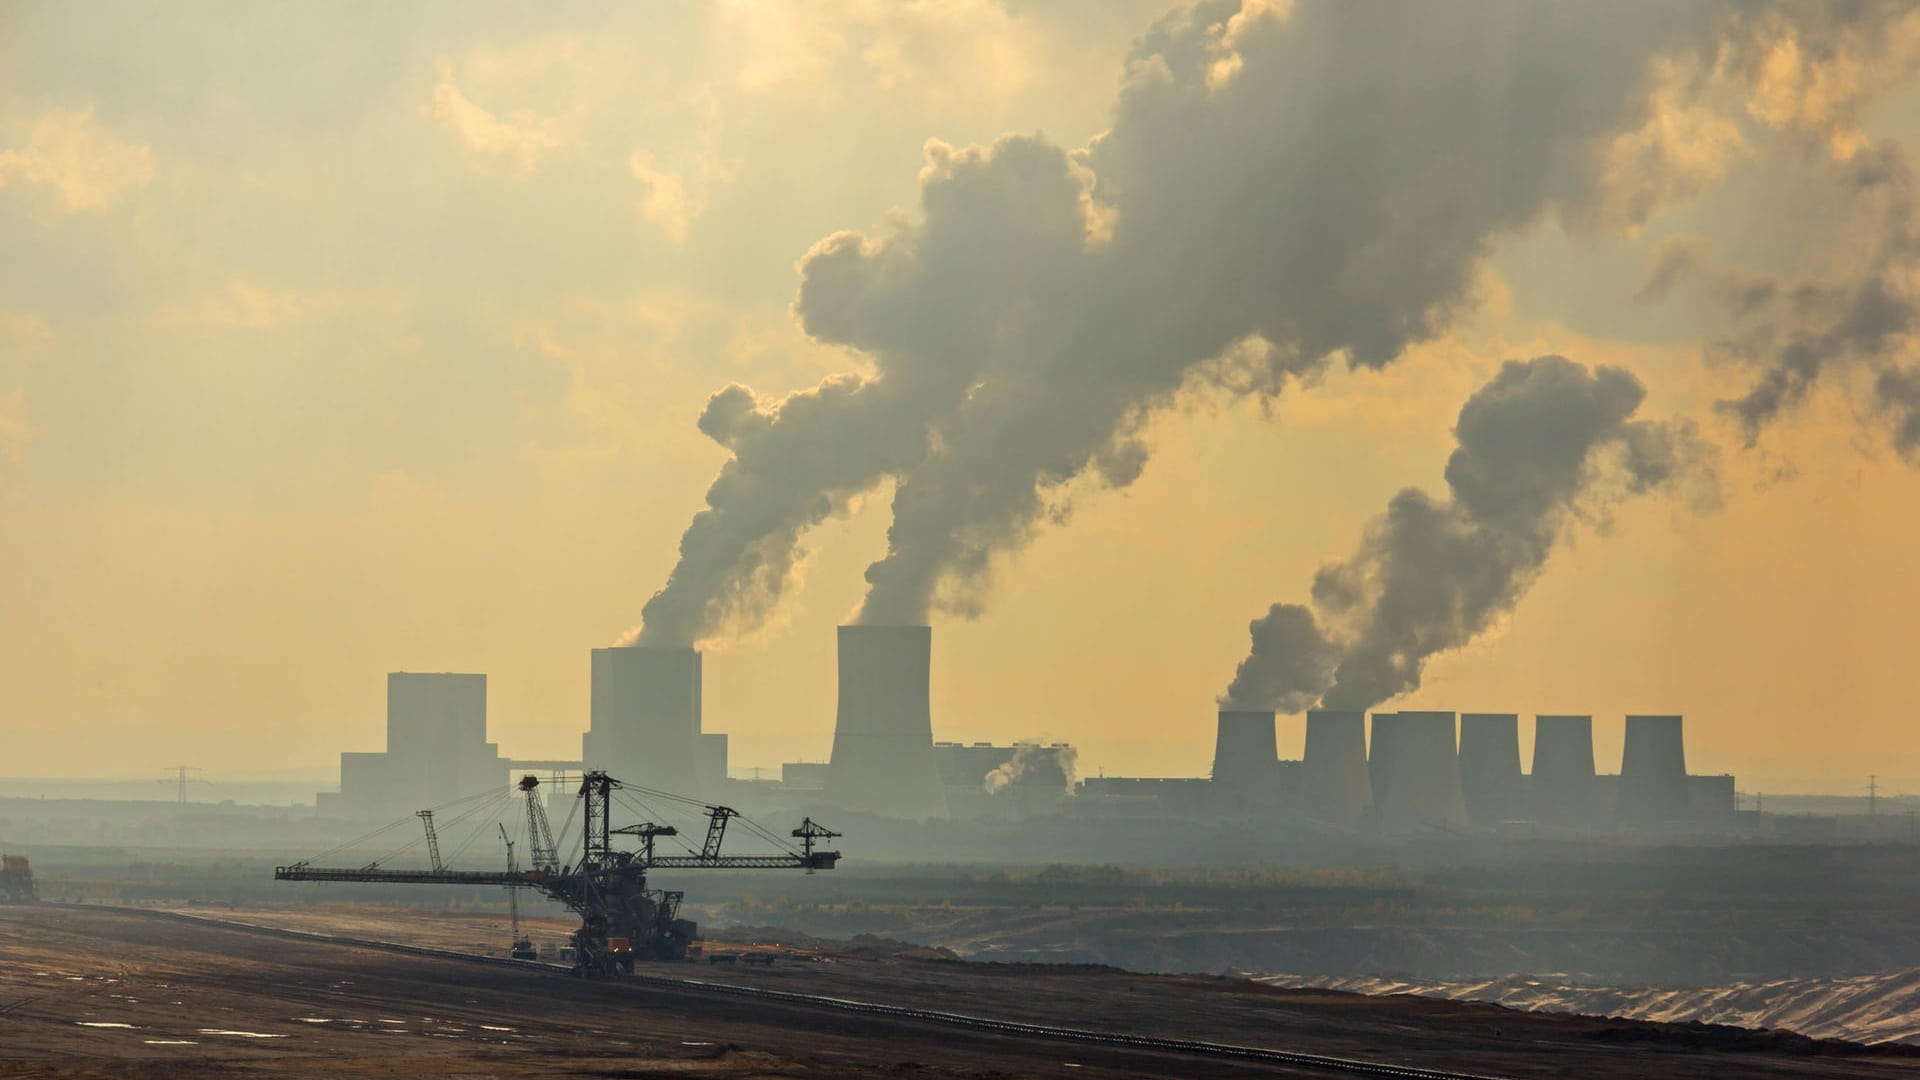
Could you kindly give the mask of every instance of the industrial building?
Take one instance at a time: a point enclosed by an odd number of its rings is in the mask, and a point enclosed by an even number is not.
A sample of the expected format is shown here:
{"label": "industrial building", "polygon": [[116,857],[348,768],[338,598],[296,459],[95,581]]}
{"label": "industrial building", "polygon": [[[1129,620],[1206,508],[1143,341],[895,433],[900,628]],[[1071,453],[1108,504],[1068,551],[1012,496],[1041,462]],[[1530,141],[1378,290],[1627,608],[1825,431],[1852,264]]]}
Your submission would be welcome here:
{"label": "industrial building", "polygon": [[904,820],[1018,818],[1069,811],[1269,821],[1317,835],[1400,837],[1523,829],[1548,834],[1730,829],[1735,822],[1734,778],[1687,773],[1682,717],[1669,713],[1628,715],[1619,773],[1596,771],[1591,715],[1537,714],[1530,767],[1523,772],[1518,712],[1309,710],[1299,760],[1281,759],[1277,716],[1270,710],[1223,707],[1217,711],[1212,767],[1208,778],[1074,777],[1074,749],[1065,743],[933,742],[930,697],[931,631],[926,625],[838,627],[838,699],[830,760],[786,763],[778,780],[729,780],[727,736],[703,730],[703,655],[691,647],[613,647],[591,651],[591,710],[579,761],[507,761],[486,738],[486,684],[484,674],[390,674],[386,751],[343,754],[341,791],[319,796],[319,811],[386,818],[507,785],[509,768],[547,773],[560,791],[562,776],[580,769],[603,771],[636,786],[664,789],[724,805],[830,806]]}
{"label": "industrial building", "polygon": [[582,758],[586,768],[606,772],[638,786],[674,791],[701,798],[718,799],[725,784],[728,757],[726,735],[703,731],[703,668],[701,652],[691,647],[622,646],[592,650],[589,729],[582,737]]}
{"label": "industrial building", "polygon": [[1592,716],[1543,714],[1536,717],[1532,769],[1522,772],[1518,713],[1419,711],[1365,714],[1348,710],[1309,710],[1301,760],[1279,759],[1274,713],[1225,707],[1218,713],[1213,770],[1209,781],[1104,777],[1081,782],[1080,795],[1099,797],[1106,812],[1128,804],[1186,816],[1263,817],[1362,835],[1393,837],[1515,828],[1574,834],[1629,830],[1709,830],[1731,828],[1736,820],[1733,776],[1693,775],[1686,773],[1681,716],[1629,715],[1620,773],[1599,775],[1595,768]]}
{"label": "industrial building", "polygon": [[1477,827],[1488,827],[1525,819],[1525,778],[1521,768],[1519,744],[1519,716],[1512,713],[1463,713],[1460,718],[1459,753],[1460,776],[1468,823]]}
{"label": "industrial building", "polygon": [[934,760],[930,708],[931,631],[929,626],[887,626],[847,625],[838,627],[838,700],[832,752],[825,796],[830,803],[844,808],[912,821],[948,817],[946,792]]}
{"label": "industrial building", "polygon": [[1276,807],[1282,804],[1281,773],[1276,747],[1275,714],[1272,710],[1245,710],[1222,708],[1218,715],[1216,743],[1211,774],[1217,806],[1224,811],[1245,811]]}
{"label": "industrial building", "polygon": [[932,743],[933,759],[945,796],[949,816],[959,819],[1024,817],[1056,812],[1072,791],[1074,754],[1070,745],[1065,742],[996,744],[989,742],[947,742]]}
{"label": "industrial building", "polygon": [[1310,710],[1307,714],[1303,760],[1300,764],[1300,810],[1306,818],[1344,830],[1354,828],[1373,801],[1367,750],[1365,716],[1360,710]]}
{"label": "industrial building", "polygon": [[478,674],[394,672],[387,676],[386,750],[378,752],[347,752],[341,754],[341,787],[338,793],[320,793],[316,800],[317,813],[372,818],[390,817],[445,803],[491,788],[506,790],[509,764],[499,754],[497,745],[486,741],[486,675]]}

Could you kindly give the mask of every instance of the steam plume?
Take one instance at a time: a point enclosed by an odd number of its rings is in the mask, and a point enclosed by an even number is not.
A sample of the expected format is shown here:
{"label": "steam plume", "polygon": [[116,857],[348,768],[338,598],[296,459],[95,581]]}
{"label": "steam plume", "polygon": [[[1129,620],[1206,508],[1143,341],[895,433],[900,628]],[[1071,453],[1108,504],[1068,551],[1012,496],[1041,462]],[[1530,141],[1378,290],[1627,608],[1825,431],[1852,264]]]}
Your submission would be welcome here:
{"label": "steam plume", "polygon": [[1076,779],[1076,751],[1071,747],[1042,747],[1034,745],[1019,745],[1008,762],[988,772],[983,778],[983,792],[988,795],[1015,794],[1031,791],[1039,795],[1054,796],[1071,793]]}
{"label": "steam plume", "polygon": [[680,565],[647,607],[640,641],[686,642],[751,627],[776,606],[791,580],[803,532],[885,478],[896,481],[887,556],[871,567],[860,622],[923,623],[936,607],[968,616],[980,610],[995,562],[1068,513],[1074,480],[1122,488],[1139,476],[1151,453],[1140,432],[1151,415],[1197,384],[1269,395],[1335,361],[1376,368],[1443,330],[1471,300],[1477,267],[1494,239],[1553,210],[1577,223],[1638,224],[1668,195],[1697,189],[1696,164],[1670,161],[1653,107],[1658,60],[1712,58],[1729,21],[1706,4],[1646,5],[1625,18],[1612,0],[1415,5],[1320,2],[1291,7],[1206,0],[1152,26],[1129,56],[1110,131],[1072,151],[1038,134],[1009,136],[983,148],[928,143],[918,219],[898,217],[873,236],[840,232],[821,241],[803,258],[796,314],[808,335],[870,356],[873,375],[840,378],[776,404],[731,387],[712,401],[701,427],[735,452],[682,541]]}
{"label": "steam plume", "polygon": [[1320,568],[1311,587],[1312,608],[1282,603],[1251,624],[1252,651],[1240,665],[1223,699],[1234,706],[1296,712],[1318,701],[1328,708],[1366,709],[1418,687],[1426,659],[1468,643],[1516,605],[1543,569],[1570,516],[1602,513],[1611,499],[1662,487],[1688,466],[1700,463],[1701,449],[1688,425],[1633,419],[1646,393],[1640,381],[1624,369],[1602,366],[1591,370],[1557,355],[1509,362],[1461,408],[1445,476],[1451,494],[1444,501],[1416,488],[1403,489],[1367,527],[1358,549],[1348,560]]}
{"label": "steam plume", "polygon": [[1898,147],[1886,144],[1860,150],[1833,168],[1853,211],[1867,257],[1852,271],[1834,278],[1792,281],[1715,266],[1705,245],[1697,241],[1669,246],[1655,266],[1646,291],[1656,298],[1685,280],[1701,281],[1734,314],[1737,331],[1712,347],[1712,353],[1747,364],[1758,372],[1748,392],[1718,407],[1737,422],[1749,446],[1756,443],[1765,429],[1801,402],[1832,372],[1863,368],[1872,373],[1876,412],[1887,421],[1894,446],[1910,460],[1920,463],[1920,371],[1900,364],[1920,327],[1920,295],[1912,284],[1920,278],[1920,227],[1913,171]]}

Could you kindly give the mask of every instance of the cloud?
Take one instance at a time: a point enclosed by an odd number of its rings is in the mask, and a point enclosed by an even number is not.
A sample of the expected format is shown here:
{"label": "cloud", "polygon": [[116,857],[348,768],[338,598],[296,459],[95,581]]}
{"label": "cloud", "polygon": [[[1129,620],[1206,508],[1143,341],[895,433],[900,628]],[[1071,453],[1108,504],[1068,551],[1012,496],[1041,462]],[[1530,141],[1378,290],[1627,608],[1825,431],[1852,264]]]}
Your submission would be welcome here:
{"label": "cloud", "polygon": [[738,53],[736,83],[748,92],[832,93],[836,75],[846,75],[889,98],[907,96],[923,101],[971,101],[1008,98],[1032,84],[1036,65],[1043,62],[1034,30],[997,0],[727,0],[718,6],[714,33]]}
{"label": "cloud", "polygon": [[0,394],[0,461],[16,467],[24,463],[26,446],[41,434],[41,429],[34,424],[28,410],[24,389],[16,389],[10,392]]}
{"label": "cloud", "polygon": [[22,146],[0,150],[0,189],[15,180],[51,188],[58,206],[68,212],[103,212],[119,202],[128,192],[148,186],[155,176],[153,156],[148,146],[116,138],[96,122],[93,108],[49,111],[33,123]]}
{"label": "cloud", "polygon": [[1863,371],[1871,375],[1876,414],[1892,423],[1896,447],[1910,456],[1910,386],[1904,365],[1912,363],[1916,335],[1920,333],[1920,186],[1902,148],[1883,142],[1825,162],[1828,177],[1846,202],[1847,220],[1833,232],[1837,270],[1793,279],[1717,263],[1708,244],[1697,238],[1673,238],[1659,247],[1640,294],[1657,301],[1685,285],[1700,287],[1729,313],[1733,329],[1708,347],[1709,356],[1754,373],[1746,392],[1718,404],[1718,411],[1735,422],[1748,446],[1755,446],[1768,428],[1801,405],[1832,375]]}
{"label": "cloud", "polygon": [[679,173],[655,167],[652,156],[644,150],[635,150],[629,158],[629,168],[633,177],[642,187],[643,193],[636,206],[642,218],[660,227],[672,244],[677,247],[684,245],[690,223],[704,210],[704,199],[690,196],[685,180]]}
{"label": "cloud", "polygon": [[349,311],[397,313],[412,303],[408,295],[375,289],[303,291],[235,279],[221,289],[199,292],[157,305],[149,319],[156,329],[175,330],[210,327],[261,330],[277,329]]}
{"label": "cloud", "polygon": [[[739,387],[715,396],[701,428],[734,452],[682,542],[682,561],[645,610],[646,633],[659,641],[701,639],[776,601],[799,533],[887,476],[895,479],[888,555],[870,568],[861,622],[918,624],[937,609],[970,616],[982,610],[995,563],[1071,512],[1067,486],[1084,474],[1111,488],[1129,485],[1149,460],[1145,422],[1196,384],[1270,395],[1337,362],[1375,369],[1444,332],[1475,299],[1489,245],[1556,209],[1575,219],[1616,197],[1600,179],[1621,134],[1652,133],[1626,146],[1671,167],[1686,136],[1654,122],[1662,83],[1655,59],[1711,51],[1714,12],[1676,5],[1623,21],[1612,4],[1484,4],[1407,9],[1333,3],[1281,7],[1217,1],[1179,10],[1148,30],[1130,55],[1110,131],[1074,150],[1037,135],[1008,135],[985,147],[928,143],[918,218],[898,214],[870,236],[846,231],[823,239],[803,258],[796,312],[810,337],[866,354],[874,374],[840,377],[776,403]],[[1627,216],[1642,220],[1662,198],[1694,190],[1719,160],[1685,161],[1694,178],[1636,194]]]}
{"label": "cloud", "polygon": [[1729,62],[1746,77],[1750,87],[1746,108],[1750,115],[1775,129],[1811,135],[1823,143],[1835,159],[1842,160],[1867,147],[1869,141],[1859,127],[1858,113],[1866,101],[1912,75],[1920,60],[1920,10],[1907,3],[1867,0],[1853,4],[1809,4],[1759,9],[1749,14],[1743,34],[1736,37]]}
{"label": "cloud", "polygon": [[31,312],[0,310],[0,343],[4,343],[6,355],[14,357],[36,355],[48,351],[58,339],[57,333],[44,318]]}
{"label": "cloud", "polygon": [[432,104],[427,109],[431,119],[452,131],[468,149],[484,160],[498,160],[523,173],[531,173],[543,158],[569,141],[565,124],[558,119],[542,116],[529,109],[517,109],[499,116],[470,100],[455,82],[451,63],[444,58],[437,62]]}

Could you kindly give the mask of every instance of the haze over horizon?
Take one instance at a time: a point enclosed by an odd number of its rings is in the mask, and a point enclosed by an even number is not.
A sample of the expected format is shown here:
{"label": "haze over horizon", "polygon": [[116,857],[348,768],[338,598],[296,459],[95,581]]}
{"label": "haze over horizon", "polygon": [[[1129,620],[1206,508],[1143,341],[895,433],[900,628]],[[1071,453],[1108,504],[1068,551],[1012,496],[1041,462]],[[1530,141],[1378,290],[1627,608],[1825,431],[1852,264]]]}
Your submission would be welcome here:
{"label": "haze over horizon", "polygon": [[[1910,552],[1920,520],[1920,234],[1909,158],[1920,144],[1920,13],[1901,5],[1682,6],[1620,19],[1603,4],[1427,10],[1329,5],[848,1],[583,7],[182,4],[116,11],[112,35],[83,7],[0,2],[0,566],[0,735],[12,773],[140,777],[182,760],[230,777],[326,774],[342,751],[379,749],[387,671],[486,672],[490,735],[511,758],[576,758],[587,718],[588,652],[635,633],[703,645],[707,729],[729,733],[737,767],[826,758],[833,722],[835,624],[930,620],[936,738],[1071,740],[1084,772],[1204,775],[1223,692],[1297,710],[1329,693],[1401,708],[1593,713],[1601,769],[1617,767],[1623,713],[1684,713],[1691,771],[1737,773],[1743,791],[1920,791],[1920,589]],[[1256,618],[1286,663],[1245,670]],[[1299,721],[1282,720],[1281,754],[1298,754]]]}

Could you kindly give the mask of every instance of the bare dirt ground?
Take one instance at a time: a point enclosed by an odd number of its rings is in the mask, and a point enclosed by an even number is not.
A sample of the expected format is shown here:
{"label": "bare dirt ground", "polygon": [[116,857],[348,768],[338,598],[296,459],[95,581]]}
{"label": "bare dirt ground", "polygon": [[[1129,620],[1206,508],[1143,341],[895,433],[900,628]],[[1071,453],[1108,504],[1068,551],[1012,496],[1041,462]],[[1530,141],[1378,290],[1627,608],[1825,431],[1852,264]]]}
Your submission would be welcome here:
{"label": "bare dirt ground", "polygon": [[[751,1077],[1079,1077],[1320,1075],[1271,1066],[1003,1035],[903,1019],[861,1016],[808,1004],[758,1001],[632,984],[594,984],[535,967],[514,969],[323,942],[292,941],[233,926],[184,922],[136,910],[41,907],[0,909],[0,1077],[454,1076]],[[1107,969],[962,963],[922,952],[833,947],[785,950],[770,969],[701,964],[656,966],[657,973],[1104,1030],[1173,1035],[1516,1077],[1920,1077],[1920,1054],[1740,1031],[1516,1013],[1493,1006],[1269,988],[1241,980],[1135,975]],[[311,912],[202,912],[218,917],[453,948],[497,949],[497,917],[407,915],[341,908]],[[709,943],[714,951],[736,952],[749,946]]]}

